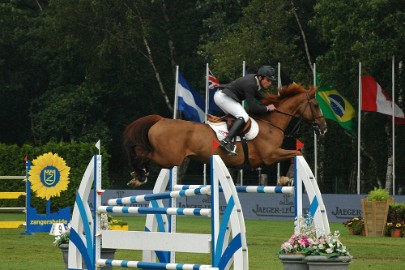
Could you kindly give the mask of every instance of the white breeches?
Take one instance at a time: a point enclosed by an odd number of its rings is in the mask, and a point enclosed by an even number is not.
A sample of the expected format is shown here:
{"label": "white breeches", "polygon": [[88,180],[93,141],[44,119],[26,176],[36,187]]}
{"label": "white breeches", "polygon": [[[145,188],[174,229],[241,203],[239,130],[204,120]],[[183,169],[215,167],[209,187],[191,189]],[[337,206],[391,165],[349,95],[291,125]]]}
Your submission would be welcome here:
{"label": "white breeches", "polygon": [[244,119],[245,123],[249,120],[249,117],[247,113],[241,104],[228,96],[221,91],[223,90],[217,90],[214,96],[214,100],[217,106],[221,108],[224,112],[232,115],[237,118],[241,118],[240,117]]}

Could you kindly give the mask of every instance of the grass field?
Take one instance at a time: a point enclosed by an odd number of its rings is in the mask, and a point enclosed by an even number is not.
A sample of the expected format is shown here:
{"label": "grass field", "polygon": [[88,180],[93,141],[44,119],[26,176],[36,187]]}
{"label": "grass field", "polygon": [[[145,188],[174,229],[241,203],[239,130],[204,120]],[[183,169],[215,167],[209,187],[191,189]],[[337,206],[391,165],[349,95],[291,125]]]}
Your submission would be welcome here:
{"label": "grass field", "polygon": [[[54,237],[46,233],[39,233],[29,236],[21,234],[25,228],[17,229],[0,229],[0,269],[9,270],[36,269],[47,270],[64,269],[61,250],[53,245]],[[331,231],[339,230],[341,234],[341,240],[347,247],[354,259],[349,269],[356,270],[374,269],[379,270],[405,270],[405,238],[377,237],[368,237],[349,235],[347,229],[340,223],[331,223]],[[250,270],[257,270],[273,269],[278,270],[284,269],[276,256],[282,242],[287,240],[293,232],[293,222],[277,221],[267,221],[247,220],[246,223]],[[210,233],[209,220],[201,218],[190,218],[178,217],[178,232]],[[210,264],[210,256],[205,254],[198,255],[185,253],[176,253],[177,261],[183,263],[195,263]],[[116,250],[115,259],[141,260],[141,251]],[[145,219],[141,217],[121,217],[119,218],[128,221],[130,230],[143,230]],[[20,214],[0,213],[0,221],[9,220],[23,220],[24,216]],[[113,269],[125,269],[119,267]]]}

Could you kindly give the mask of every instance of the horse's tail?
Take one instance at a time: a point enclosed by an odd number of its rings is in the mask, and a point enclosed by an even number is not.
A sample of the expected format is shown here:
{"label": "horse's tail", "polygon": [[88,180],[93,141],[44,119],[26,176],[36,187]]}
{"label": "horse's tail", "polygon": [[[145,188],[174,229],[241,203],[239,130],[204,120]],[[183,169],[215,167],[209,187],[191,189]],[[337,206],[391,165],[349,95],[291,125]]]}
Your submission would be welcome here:
{"label": "horse's tail", "polygon": [[148,136],[148,132],[151,127],[157,122],[163,118],[159,115],[150,115],[138,119],[126,127],[123,134],[123,143],[129,159],[129,161],[133,168],[137,171],[144,168],[149,158],[150,153],[153,151],[153,147],[150,143]]}

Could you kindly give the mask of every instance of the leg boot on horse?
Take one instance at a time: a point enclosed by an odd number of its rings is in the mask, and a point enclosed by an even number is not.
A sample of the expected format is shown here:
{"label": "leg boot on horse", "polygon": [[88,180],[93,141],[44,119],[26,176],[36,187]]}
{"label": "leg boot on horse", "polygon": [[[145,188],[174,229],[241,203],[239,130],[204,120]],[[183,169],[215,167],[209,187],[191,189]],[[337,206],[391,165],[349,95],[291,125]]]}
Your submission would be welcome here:
{"label": "leg boot on horse", "polygon": [[138,172],[134,171],[129,174],[133,177],[127,184],[127,186],[134,188],[136,188],[148,182],[149,171],[147,169],[143,169],[139,171]]}
{"label": "leg boot on horse", "polygon": [[236,151],[236,147],[232,141],[234,138],[240,131],[244,126],[245,124],[244,119],[240,117],[235,120],[232,126],[229,130],[228,134],[225,139],[220,142],[221,147],[225,149],[228,153],[228,155],[233,156],[237,155]]}

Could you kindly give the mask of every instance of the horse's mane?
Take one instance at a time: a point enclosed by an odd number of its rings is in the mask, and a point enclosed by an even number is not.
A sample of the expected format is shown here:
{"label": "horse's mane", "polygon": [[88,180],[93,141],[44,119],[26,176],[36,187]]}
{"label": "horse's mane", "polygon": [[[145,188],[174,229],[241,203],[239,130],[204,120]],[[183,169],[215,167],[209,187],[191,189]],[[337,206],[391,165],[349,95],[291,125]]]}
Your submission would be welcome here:
{"label": "horse's mane", "polygon": [[280,95],[279,96],[272,94],[268,93],[264,94],[264,98],[261,100],[261,104],[266,105],[270,104],[274,104],[276,107],[283,99],[291,97],[297,94],[304,93],[309,93],[311,96],[315,94],[315,90],[316,90],[312,85],[309,90],[305,89],[301,84],[294,83],[290,84],[291,85],[281,87],[279,90]]}

